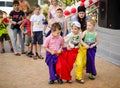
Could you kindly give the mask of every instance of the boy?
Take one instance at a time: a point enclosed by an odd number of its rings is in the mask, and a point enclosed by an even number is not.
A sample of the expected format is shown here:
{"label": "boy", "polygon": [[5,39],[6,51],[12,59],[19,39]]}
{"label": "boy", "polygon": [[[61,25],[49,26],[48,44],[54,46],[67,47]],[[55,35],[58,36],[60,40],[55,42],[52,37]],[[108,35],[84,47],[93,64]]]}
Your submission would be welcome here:
{"label": "boy", "polygon": [[[25,39],[26,51],[26,56],[27,54],[30,50],[32,47],[29,49],[29,47],[31,43],[32,40],[31,35],[31,25],[30,18],[32,14],[32,11],[28,11],[27,13],[26,11],[26,19],[24,19],[20,27],[20,29],[21,29],[23,34],[25,35]],[[26,31],[24,31],[24,26],[26,29]]]}
{"label": "boy", "polygon": [[59,78],[56,73],[56,69],[57,55],[56,54],[61,52],[63,44],[63,39],[60,35],[61,31],[61,27],[59,23],[53,23],[51,27],[51,33],[45,40],[43,45],[46,51],[46,60],[45,61],[49,68],[50,79],[49,84],[54,84],[54,81],[57,80],[58,80],[58,83],[61,84],[64,82],[60,79]]}
{"label": "boy", "polygon": [[13,11],[10,12],[10,15],[9,13],[11,20],[12,18],[11,23],[11,27],[13,30],[13,36],[14,38],[13,43],[14,49],[14,53],[16,56],[20,56],[20,53],[18,52],[17,45],[17,35],[18,33],[20,38],[21,44],[21,51],[23,54],[24,50],[24,46],[22,44],[22,33],[20,29],[20,24],[21,24],[24,17],[24,12],[20,10],[19,9],[19,2],[18,1],[14,1],[13,4]]}
{"label": "boy", "polygon": [[[64,36],[62,37],[66,36],[67,31],[65,17],[64,19],[63,13],[63,9],[60,7],[59,6],[56,10],[56,17],[52,19],[54,20],[54,21],[59,23],[60,24],[62,29],[61,36]],[[51,31],[52,30],[48,31],[48,34],[47,32],[46,37],[50,35]]]}
{"label": "boy", "polygon": [[[35,5],[34,10],[34,15],[32,15],[30,20],[31,22],[31,34],[33,38],[32,42],[33,46],[33,54],[34,54],[33,58],[36,59],[37,59],[37,57],[41,59],[43,59],[42,55],[41,54],[41,44],[43,44],[43,34],[45,31],[45,25],[43,25],[43,22],[45,18],[43,14],[40,13],[40,9],[41,9],[39,5]],[[37,45],[38,42],[38,47]]]}
{"label": "boy", "polygon": [[1,46],[2,50],[1,53],[5,53],[4,43],[4,39],[8,41],[9,43],[11,52],[13,52],[13,49],[12,44],[10,38],[8,34],[7,28],[8,22],[9,22],[7,18],[3,18],[3,13],[1,9],[0,12],[0,38]]}

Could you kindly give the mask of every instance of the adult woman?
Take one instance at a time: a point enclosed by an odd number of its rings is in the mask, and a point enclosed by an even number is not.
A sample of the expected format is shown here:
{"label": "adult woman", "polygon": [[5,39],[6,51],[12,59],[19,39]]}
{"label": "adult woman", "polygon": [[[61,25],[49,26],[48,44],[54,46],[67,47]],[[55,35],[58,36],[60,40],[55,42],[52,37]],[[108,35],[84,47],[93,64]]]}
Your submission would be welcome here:
{"label": "adult woman", "polygon": [[55,18],[56,16],[56,10],[58,6],[58,0],[51,0],[51,4],[53,5],[50,5],[48,13],[48,22],[51,18]]}
{"label": "adult woman", "polygon": [[78,14],[78,15],[72,18],[74,21],[78,21],[81,25],[81,28],[82,32],[86,30],[86,22],[87,20],[85,10],[86,12],[86,8],[84,6],[80,6],[77,8]]}

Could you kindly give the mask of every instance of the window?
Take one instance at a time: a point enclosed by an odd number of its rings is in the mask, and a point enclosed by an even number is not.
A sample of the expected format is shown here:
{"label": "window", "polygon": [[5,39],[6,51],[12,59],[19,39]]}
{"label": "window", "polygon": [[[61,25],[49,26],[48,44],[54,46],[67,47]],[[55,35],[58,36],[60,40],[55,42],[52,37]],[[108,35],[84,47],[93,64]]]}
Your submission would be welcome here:
{"label": "window", "polygon": [[5,2],[4,1],[0,1],[0,7],[1,7],[5,6]]}
{"label": "window", "polygon": [[12,4],[14,3],[10,2],[6,2],[6,6],[8,7],[12,7]]}

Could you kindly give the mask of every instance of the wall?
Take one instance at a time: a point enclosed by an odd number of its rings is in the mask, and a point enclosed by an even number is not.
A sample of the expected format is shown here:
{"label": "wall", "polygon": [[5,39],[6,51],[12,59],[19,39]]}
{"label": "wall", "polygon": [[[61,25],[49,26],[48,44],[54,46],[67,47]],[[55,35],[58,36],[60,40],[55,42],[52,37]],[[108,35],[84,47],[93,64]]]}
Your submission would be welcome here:
{"label": "wall", "polygon": [[108,61],[120,66],[120,30],[115,30],[107,28],[97,27],[96,27],[99,37],[99,42],[97,52],[97,56],[98,56]]}

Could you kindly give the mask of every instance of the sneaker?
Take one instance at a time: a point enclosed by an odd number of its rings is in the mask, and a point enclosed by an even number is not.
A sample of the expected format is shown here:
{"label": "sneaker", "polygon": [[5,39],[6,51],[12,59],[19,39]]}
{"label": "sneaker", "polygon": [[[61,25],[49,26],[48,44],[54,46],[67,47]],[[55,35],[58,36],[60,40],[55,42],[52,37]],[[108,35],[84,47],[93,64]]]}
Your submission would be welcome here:
{"label": "sneaker", "polygon": [[95,78],[95,76],[91,74],[89,75],[89,79],[94,80]]}
{"label": "sneaker", "polygon": [[57,82],[58,80],[58,84],[63,84],[63,83],[62,79],[58,79]]}
{"label": "sneaker", "polygon": [[5,49],[3,47],[1,53],[5,53]]}
{"label": "sneaker", "polygon": [[72,80],[67,80],[67,83],[72,83]]}
{"label": "sneaker", "polygon": [[77,82],[81,84],[84,84],[84,80],[82,79],[80,80],[76,79]]}
{"label": "sneaker", "polygon": [[21,56],[21,54],[19,53],[15,53],[15,56]]}
{"label": "sneaker", "polygon": [[50,84],[54,84],[54,80],[50,80],[49,83]]}

